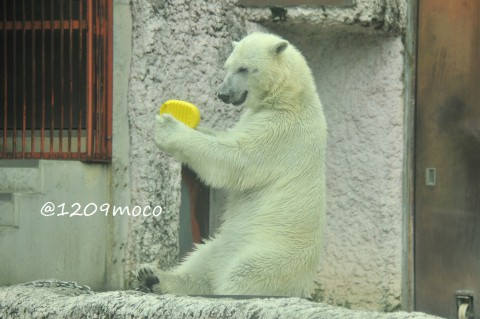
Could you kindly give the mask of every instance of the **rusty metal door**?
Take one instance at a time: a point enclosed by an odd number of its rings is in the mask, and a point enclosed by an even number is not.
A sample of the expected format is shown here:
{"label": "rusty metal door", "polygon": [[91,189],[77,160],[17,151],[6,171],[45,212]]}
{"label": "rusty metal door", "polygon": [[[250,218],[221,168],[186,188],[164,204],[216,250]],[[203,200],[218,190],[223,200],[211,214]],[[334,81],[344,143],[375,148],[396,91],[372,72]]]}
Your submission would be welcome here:
{"label": "rusty metal door", "polygon": [[447,318],[480,318],[480,21],[480,0],[419,0],[419,10],[417,72],[417,91],[415,139],[415,309]]}

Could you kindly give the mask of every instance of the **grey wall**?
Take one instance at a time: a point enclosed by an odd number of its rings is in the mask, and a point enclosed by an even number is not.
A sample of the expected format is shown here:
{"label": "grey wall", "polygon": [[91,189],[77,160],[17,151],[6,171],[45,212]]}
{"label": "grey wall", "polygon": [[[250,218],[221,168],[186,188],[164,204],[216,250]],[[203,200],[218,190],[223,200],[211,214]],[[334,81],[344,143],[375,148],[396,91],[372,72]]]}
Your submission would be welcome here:
{"label": "grey wall", "polygon": [[231,40],[240,38],[244,29],[243,23],[225,1],[206,2],[202,1],[170,0],[172,1],[132,1],[133,25],[133,49],[128,101],[131,136],[131,147],[132,205],[158,204],[162,206],[164,211],[160,218],[137,219],[131,221],[128,262],[126,273],[128,283],[133,283],[132,273],[140,263],[154,263],[164,268],[168,268],[178,263],[178,213],[180,205],[180,165],[165,154],[161,153],[154,145],[152,135],[154,116],[163,102],[169,99],[181,99],[190,101],[198,106],[202,115],[202,124],[219,127],[228,127],[238,117],[238,110],[224,107],[215,97],[215,91],[222,78],[221,67],[229,52]]}
{"label": "grey wall", "polygon": [[397,309],[401,305],[402,263],[402,220],[403,128],[403,84],[402,79],[403,63],[401,38],[367,34],[348,34],[328,33],[314,38],[322,49],[313,51],[314,41],[304,41],[305,51],[310,55],[320,94],[323,98],[330,130],[327,159],[328,221],[325,254],[320,268],[318,281],[324,292],[324,298],[337,304],[349,304],[363,308],[389,310]]}
{"label": "grey wall", "polygon": [[[129,0],[114,0],[114,22],[113,43],[114,49],[113,60],[113,98],[112,157],[110,186],[111,190],[111,203],[119,207],[126,207],[131,205],[131,199],[130,162],[129,158],[130,150],[130,131],[128,117],[128,106],[127,102],[128,90],[128,81],[130,73],[132,42],[132,15]],[[110,216],[108,232],[109,240],[106,257],[107,263],[105,289],[120,289],[124,287],[124,273],[126,261],[127,233],[129,220],[129,216]]]}
{"label": "grey wall", "polygon": [[404,105],[403,100],[403,44],[400,36],[370,32],[359,29],[342,29],[312,25],[295,25],[267,24],[267,27],[256,24],[247,24],[249,31],[268,31],[280,34],[294,44],[304,53],[314,74],[319,94],[323,103],[329,127],[327,163],[327,223],[325,248],[317,279],[317,299],[334,304],[369,309],[395,310],[401,307],[403,251],[402,185],[404,145],[403,134]]}
{"label": "grey wall", "polygon": [[[11,223],[4,221],[0,226],[0,286],[35,280],[42,278],[54,278],[77,281],[89,285],[94,289],[103,289],[105,280],[106,254],[108,243],[107,231],[108,219],[100,210],[100,206],[110,202],[109,191],[109,166],[104,164],[84,164],[80,162],[54,161],[0,161],[0,175],[2,182],[0,186],[0,194],[11,194],[11,199],[1,201],[0,214],[4,216],[10,214],[14,217]],[[42,215],[41,208],[48,202],[54,204],[57,208],[51,213],[44,212],[47,216]],[[73,213],[78,207],[80,215],[86,210],[87,215],[97,210],[92,216],[82,216],[58,215],[67,212]]]}
{"label": "grey wall", "polygon": [[131,161],[132,173],[132,202],[138,204],[159,202],[166,210],[160,219],[133,221],[129,247],[131,268],[148,261],[166,268],[176,264],[180,175],[180,165],[155,148],[152,137],[153,117],[162,101],[173,98],[189,100],[199,106],[202,114],[202,123],[219,128],[229,127],[239,115],[239,109],[223,105],[213,98],[222,76],[222,66],[231,49],[229,40],[236,39],[255,29],[264,29],[283,35],[303,52],[313,70],[324,105],[330,132],[328,155],[328,224],[324,254],[318,276],[317,298],[331,303],[361,308],[391,310],[401,306],[402,257],[403,92],[403,47],[401,38],[405,29],[406,1],[358,1],[352,8],[288,8],[286,21],[274,24],[270,9],[237,8],[232,1],[207,2],[175,0],[153,1],[133,1],[133,53],[129,92],[129,113],[132,141]]}
{"label": "grey wall", "polygon": [[[0,160],[0,286],[40,279],[51,278],[76,281],[89,286],[96,290],[119,289],[124,288],[124,276],[128,222],[128,216],[112,216],[110,211],[107,217],[100,209],[101,205],[107,204],[111,207],[130,207],[130,174],[129,165],[130,136],[127,114],[127,95],[132,33],[130,4],[128,0],[115,0],[114,5],[114,54],[113,113],[113,148],[111,164],[87,164],[75,161],[46,161]],[[61,204],[64,203],[63,211],[72,213],[78,206],[71,205],[79,203],[81,212],[87,207],[87,214],[97,207],[98,212],[89,217],[43,216],[40,211],[46,201],[57,205],[56,214],[63,212]]]}
{"label": "grey wall", "polygon": [[[264,29],[281,34],[302,50],[312,68],[325,109],[330,132],[328,155],[328,223],[324,253],[318,275],[317,298],[331,303],[369,309],[392,310],[401,305],[402,251],[403,86],[402,79],[403,57],[402,35],[405,28],[406,1],[357,0],[353,8],[288,8],[286,21],[273,23],[270,9],[238,8],[233,1],[167,0],[117,0],[114,4],[114,119],[113,160],[111,165],[87,165],[75,162],[40,162],[32,176],[45,176],[38,182],[42,189],[18,169],[0,170],[3,184],[8,178],[18,181],[16,189],[0,189],[0,222],[11,226],[0,227],[0,285],[48,277],[78,281],[99,289],[117,289],[134,284],[132,273],[142,263],[153,263],[167,269],[178,262],[178,212],[180,204],[180,165],[154,147],[152,135],[154,115],[164,100],[175,98],[189,100],[201,108],[202,124],[220,129],[232,126],[242,109],[224,105],[215,98],[215,92],[223,77],[222,66],[231,49],[230,43],[255,29]],[[163,214],[158,218],[96,217],[82,220],[48,219],[36,213],[38,205],[49,198],[61,201],[106,202],[120,206],[162,206]]]}
{"label": "grey wall", "polygon": [[323,32],[314,37],[303,38],[299,44],[310,60],[317,79],[317,85],[324,104],[329,127],[329,137],[327,161],[328,217],[325,250],[318,278],[324,299],[335,303],[365,308],[391,310],[398,308],[401,302],[402,228],[403,94],[402,72],[403,68],[402,43],[400,37],[388,37],[370,34]]}

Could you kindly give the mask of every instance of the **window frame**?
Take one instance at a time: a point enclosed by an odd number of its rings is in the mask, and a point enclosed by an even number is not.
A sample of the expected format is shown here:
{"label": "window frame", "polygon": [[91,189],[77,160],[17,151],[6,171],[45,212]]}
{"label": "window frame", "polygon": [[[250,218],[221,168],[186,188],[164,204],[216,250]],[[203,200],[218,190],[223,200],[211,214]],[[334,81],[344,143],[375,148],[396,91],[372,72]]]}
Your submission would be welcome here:
{"label": "window frame", "polygon": [[[41,20],[34,13],[34,1],[30,0],[14,1],[23,9],[23,18],[19,20],[14,6],[7,16],[7,0],[0,0],[0,5],[3,12],[0,17],[0,35],[2,35],[3,49],[0,53],[1,59],[5,66],[0,78],[1,89],[4,97],[3,104],[0,108],[0,159],[50,159],[77,160],[93,162],[111,162],[112,154],[112,93],[113,71],[113,0],[77,0],[79,8],[78,17],[75,21],[70,11],[70,18],[64,18],[63,8],[60,12],[60,19],[54,15],[54,0],[44,0],[40,3],[44,11],[47,3],[52,9],[51,15],[42,15]],[[85,118],[78,121],[78,128],[72,128],[72,121],[66,121],[63,112],[69,108],[65,100],[55,103],[49,92],[37,90],[41,83],[33,84],[31,88],[26,88],[25,73],[30,71],[34,78],[32,82],[36,83],[35,72],[46,72],[45,68],[31,67],[36,63],[31,61],[30,70],[26,72],[25,51],[30,48],[28,43],[16,41],[16,33],[22,34],[24,39],[27,32],[31,32],[31,48],[35,50],[35,34],[41,30],[53,38],[59,29],[63,40],[65,34],[70,33],[69,41],[73,43],[72,29],[76,30],[85,37],[86,47],[75,54],[86,54],[83,58],[86,69],[86,78],[83,89],[74,88],[75,92],[84,102],[78,102]],[[45,117],[45,109],[41,110],[33,100],[37,98],[36,94],[40,94],[42,99],[47,102],[51,110],[49,118],[43,120],[52,121],[51,127],[46,128],[44,123],[40,125],[26,123],[27,112],[43,112],[41,116]],[[8,72],[23,72],[22,83],[11,84],[7,79]],[[7,94],[16,94],[17,98],[23,98],[22,110],[18,110],[17,101],[8,105]],[[50,84],[52,92],[56,90],[64,90],[63,78],[66,77],[66,70],[62,68],[63,74],[59,71],[54,74],[62,79],[61,89],[54,84]],[[18,119],[8,122],[8,112],[23,114],[22,125],[18,125]],[[13,48],[13,56],[22,52],[23,57],[13,58],[14,62],[7,60],[9,46]],[[51,64],[59,63],[61,53],[57,52],[53,45],[50,49],[57,58],[56,62],[52,57]],[[54,122],[54,112],[62,112],[60,124]],[[32,94],[32,105],[26,105],[26,94]],[[7,43],[7,36],[11,32],[14,43]],[[27,10],[31,10],[30,20],[25,19]],[[61,2],[62,6],[66,3],[72,6],[73,0]],[[35,53],[32,53],[32,61],[36,60]],[[59,49],[64,50],[63,41]],[[46,37],[42,36],[42,44]]]}

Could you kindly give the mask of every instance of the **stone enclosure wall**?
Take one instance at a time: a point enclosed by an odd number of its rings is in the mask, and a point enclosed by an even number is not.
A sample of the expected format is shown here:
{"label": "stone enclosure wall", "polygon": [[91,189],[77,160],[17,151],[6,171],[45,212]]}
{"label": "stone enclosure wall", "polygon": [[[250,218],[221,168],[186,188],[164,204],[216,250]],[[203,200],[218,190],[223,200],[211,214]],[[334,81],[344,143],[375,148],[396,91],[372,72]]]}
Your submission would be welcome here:
{"label": "stone enclosure wall", "polygon": [[131,273],[140,263],[154,263],[165,269],[177,264],[178,248],[178,213],[180,202],[180,165],[157,149],[153,142],[153,118],[163,100],[175,98],[189,100],[200,108],[203,125],[221,129],[230,127],[240,115],[241,108],[226,106],[214,97],[223,76],[221,67],[232,49],[230,43],[257,29],[280,34],[304,53],[314,74],[329,126],[329,135],[327,162],[328,207],[326,241],[318,276],[317,299],[333,304],[357,308],[391,311],[401,307],[402,279],[402,195],[403,139],[403,48],[402,39],[406,22],[406,0],[356,0],[354,7],[342,8],[322,7],[317,8],[297,7],[287,8],[281,20],[268,8],[244,8],[236,6],[233,0],[214,1],[188,0],[132,0],[133,34],[132,57],[128,93],[128,115],[130,123],[131,205],[161,205],[164,211],[160,218],[134,219],[130,221],[125,274],[128,286],[135,282]]}

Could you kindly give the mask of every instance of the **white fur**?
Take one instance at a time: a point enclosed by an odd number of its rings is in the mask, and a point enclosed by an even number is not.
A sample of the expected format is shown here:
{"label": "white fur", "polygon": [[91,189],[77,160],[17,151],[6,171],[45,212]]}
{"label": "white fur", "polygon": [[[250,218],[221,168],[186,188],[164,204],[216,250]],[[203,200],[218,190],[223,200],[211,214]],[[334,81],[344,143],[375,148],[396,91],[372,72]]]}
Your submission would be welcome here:
{"label": "white fur", "polygon": [[190,294],[310,296],[322,246],[325,217],[325,155],[327,126],[311,72],[302,55],[290,44],[277,36],[255,32],[237,43],[225,65],[226,76],[220,92],[234,104],[246,89],[248,94],[244,104],[245,110],[236,126],[225,132],[189,128],[168,115],[156,116],[155,140],[158,146],[192,168],[210,187],[226,189],[229,193],[224,220],[219,232],[214,237],[202,244],[171,272],[155,272],[161,282],[153,286],[154,291],[160,293]]}

